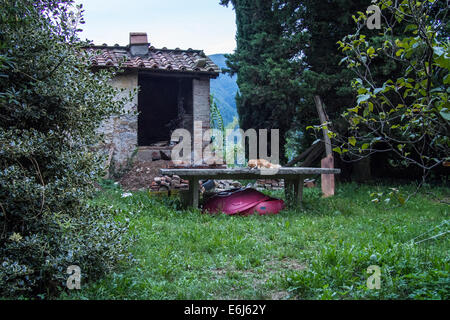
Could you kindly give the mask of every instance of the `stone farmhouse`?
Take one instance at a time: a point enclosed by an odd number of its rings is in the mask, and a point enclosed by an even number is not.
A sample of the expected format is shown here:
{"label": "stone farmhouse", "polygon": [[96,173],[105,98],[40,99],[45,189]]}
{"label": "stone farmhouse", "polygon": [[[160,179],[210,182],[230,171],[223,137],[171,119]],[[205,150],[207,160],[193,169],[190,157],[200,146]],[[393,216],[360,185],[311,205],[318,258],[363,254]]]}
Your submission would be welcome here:
{"label": "stone farmhouse", "polygon": [[202,121],[202,130],[208,129],[210,122],[210,79],[217,78],[221,69],[216,65],[200,50],[186,49],[188,50],[162,48],[158,49],[150,45],[146,33],[131,32],[128,46],[93,45],[85,50],[93,53],[91,62],[94,68],[118,67],[121,60],[123,71],[113,79],[113,85],[120,88],[125,88],[127,93],[139,87],[138,93],[132,102],[125,107],[127,114],[119,117],[112,118],[99,129],[105,136],[105,150],[109,155],[108,162],[115,165],[124,166],[133,156],[142,161],[148,161],[164,159],[169,161],[171,149],[170,136],[173,130],[179,128],[186,129],[193,133],[194,121]]}

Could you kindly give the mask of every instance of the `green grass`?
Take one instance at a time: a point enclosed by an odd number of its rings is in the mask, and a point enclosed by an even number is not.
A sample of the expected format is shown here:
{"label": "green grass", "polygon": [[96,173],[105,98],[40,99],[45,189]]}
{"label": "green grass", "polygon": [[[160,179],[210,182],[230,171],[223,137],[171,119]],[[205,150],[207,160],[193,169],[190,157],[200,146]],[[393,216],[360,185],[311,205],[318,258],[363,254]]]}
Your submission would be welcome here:
{"label": "green grass", "polygon": [[[438,202],[425,193],[415,196],[403,206],[396,208],[371,202],[370,194],[375,191],[384,191],[387,186],[345,184],[339,185],[335,198],[321,199],[319,189],[305,189],[305,206],[303,210],[286,210],[275,216],[232,217],[224,215],[207,215],[195,210],[187,211],[177,210],[179,203],[173,199],[150,197],[146,192],[136,192],[131,197],[121,198],[122,192],[119,187],[111,187],[100,193],[95,201],[119,208],[118,219],[130,219],[133,233],[138,239],[133,248],[136,264],[120,266],[117,271],[94,283],[83,284],[81,291],[63,294],[64,299],[448,299],[450,283],[449,270],[449,240],[447,235],[413,245],[410,240],[437,226],[440,226],[418,239],[423,239],[448,230],[449,205]],[[381,269],[381,290],[369,290],[366,285],[368,265],[378,265]],[[449,188],[432,188],[433,192],[443,199],[450,194]],[[406,193],[413,190],[413,186],[404,186],[399,189]],[[272,195],[282,197],[281,192]]]}

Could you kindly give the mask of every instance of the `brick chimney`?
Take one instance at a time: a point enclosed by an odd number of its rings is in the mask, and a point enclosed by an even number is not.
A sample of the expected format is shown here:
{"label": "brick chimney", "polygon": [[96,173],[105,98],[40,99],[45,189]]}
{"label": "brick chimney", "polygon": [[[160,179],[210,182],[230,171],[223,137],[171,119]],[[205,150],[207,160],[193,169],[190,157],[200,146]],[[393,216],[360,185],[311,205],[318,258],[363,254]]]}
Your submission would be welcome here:
{"label": "brick chimney", "polygon": [[130,32],[130,51],[131,55],[136,56],[134,55],[140,56],[148,54],[149,46],[147,35],[145,32]]}

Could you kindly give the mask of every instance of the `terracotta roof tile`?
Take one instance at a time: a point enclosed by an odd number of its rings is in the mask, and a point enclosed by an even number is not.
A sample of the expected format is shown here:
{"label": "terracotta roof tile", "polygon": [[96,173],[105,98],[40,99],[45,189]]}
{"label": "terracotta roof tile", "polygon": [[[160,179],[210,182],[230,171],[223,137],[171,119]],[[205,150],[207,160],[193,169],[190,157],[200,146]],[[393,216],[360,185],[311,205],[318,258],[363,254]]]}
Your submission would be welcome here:
{"label": "terracotta roof tile", "polygon": [[93,66],[100,67],[119,66],[120,62],[123,62],[122,67],[128,69],[135,69],[160,71],[165,72],[204,73],[214,78],[218,76],[220,72],[220,68],[208,57],[201,50],[194,50],[190,49],[186,50],[174,49],[157,49],[151,46],[149,49],[148,54],[140,56],[132,56],[128,46],[105,46],[107,45],[97,46],[94,45],[85,49],[89,56],[89,59]]}

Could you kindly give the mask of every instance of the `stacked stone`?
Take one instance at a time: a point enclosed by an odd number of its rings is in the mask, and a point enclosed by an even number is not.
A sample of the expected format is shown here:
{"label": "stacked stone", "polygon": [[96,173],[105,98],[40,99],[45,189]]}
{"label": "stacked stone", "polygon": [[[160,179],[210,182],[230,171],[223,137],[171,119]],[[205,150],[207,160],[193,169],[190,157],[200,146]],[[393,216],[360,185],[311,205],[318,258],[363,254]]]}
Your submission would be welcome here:
{"label": "stacked stone", "polygon": [[[189,190],[189,181],[182,179],[176,175],[169,176],[168,174],[163,176],[158,176],[154,178],[150,188],[153,191],[183,190]],[[242,184],[237,181],[223,180],[215,180],[214,182],[215,186],[213,192],[220,192],[228,190],[242,187]],[[199,188],[202,193],[205,191],[201,181],[199,181]]]}
{"label": "stacked stone", "polygon": [[181,179],[180,177],[176,175],[170,176],[164,175],[166,176],[158,176],[154,178],[150,188],[153,191],[157,191],[180,190],[188,190],[189,188],[189,184],[188,180]]}
{"label": "stacked stone", "polygon": [[[176,175],[170,176],[166,175],[162,176],[155,177],[151,185],[150,189],[153,191],[182,190],[189,190],[189,181],[182,179]],[[253,187],[259,190],[265,189],[268,190],[284,190],[284,183],[283,179],[258,179],[254,185],[253,183]],[[210,191],[219,192],[226,191],[232,189],[238,188],[242,188],[242,184],[238,181],[226,180],[214,180],[215,188]],[[315,180],[311,179],[305,179],[304,186],[308,188],[312,188],[315,187]],[[200,190],[202,193],[205,191],[200,180],[199,183]]]}
{"label": "stacked stone", "polygon": [[[258,179],[255,184],[254,186],[258,189],[279,190],[283,189],[284,187],[284,180],[282,179]],[[304,182],[304,187],[309,188],[313,188],[316,186],[315,181],[314,179],[305,179]]]}
{"label": "stacked stone", "polygon": [[238,188],[242,188],[242,184],[241,183],[237,181],[225,180],[216,180],[214,181],[215,185],[214,191],[217,192],[227,191],[228,190]]}
{"label": "stacked stone", "polygon": [[280,190],[284,188],[284,181],[281,179],[258,179],[255,184],[255,187],[258,189],[279,190]]}

